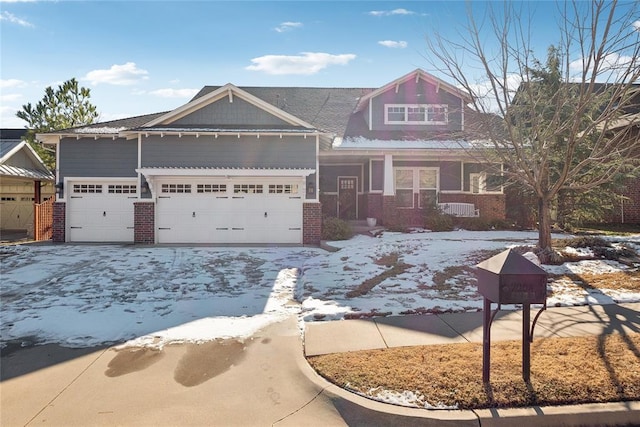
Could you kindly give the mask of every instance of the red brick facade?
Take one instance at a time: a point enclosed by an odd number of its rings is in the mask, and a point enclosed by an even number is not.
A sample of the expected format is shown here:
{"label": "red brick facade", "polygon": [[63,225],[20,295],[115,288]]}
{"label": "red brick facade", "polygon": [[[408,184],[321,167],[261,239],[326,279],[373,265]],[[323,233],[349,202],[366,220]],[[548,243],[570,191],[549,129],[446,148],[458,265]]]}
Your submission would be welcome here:
{"label": "red brick facade", "polygon": [[134,243],[149,244],[155,243],[155,204],[152,202],[134,202]]}
{"label": "red brick facade", "polygon": [[451,203],[455,202],[462,203],[470,203],[474,204],[476,209],[479,209],[480,217],[481,218],[488,221],[495,220],[502,220],[506,219],[506,198],[504,194],[454,194],[440,193],[438,203]]}
{"label": "red brick facade", "polygon": [[52,242],[65,242],[66,215],[66,202],[55,202],[53,205],[53,221]]}
{"label": "red brick facade", "polygon": [[628,179],[625,183],[625,190],[619,200],[619,202],[615,204],[614,212],[608,222],[633,224],[634,223],[640,223],[640,180],[636,179]]}
{"label": "red brick facade", "polygon": [[321,239],[322,219],[322,203],[303,203],[303,244],[318,245]]}

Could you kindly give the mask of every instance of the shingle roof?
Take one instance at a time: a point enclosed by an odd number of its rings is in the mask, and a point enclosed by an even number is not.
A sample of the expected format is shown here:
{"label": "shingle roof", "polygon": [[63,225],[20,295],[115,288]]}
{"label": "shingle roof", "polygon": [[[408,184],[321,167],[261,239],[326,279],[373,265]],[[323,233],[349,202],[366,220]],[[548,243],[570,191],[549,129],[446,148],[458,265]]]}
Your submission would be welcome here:
{"label": "shingle roof", "polygon": [[[240,89],[311,124],[320,130],[340,136],[344,134],[350,116],[353,112],[360,98],[375,89],[371,88],[321,88],[299,87],[242,87]],[[205,86],[192,100],[197,99],[220,88],[222,86]]]}

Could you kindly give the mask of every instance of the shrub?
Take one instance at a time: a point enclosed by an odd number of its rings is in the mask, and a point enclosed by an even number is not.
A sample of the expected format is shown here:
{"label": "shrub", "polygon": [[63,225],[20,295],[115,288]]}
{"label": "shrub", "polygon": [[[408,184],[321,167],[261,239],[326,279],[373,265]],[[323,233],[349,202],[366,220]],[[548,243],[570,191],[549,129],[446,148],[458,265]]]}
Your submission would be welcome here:
{"label": "shrub", "polygon": [[424,211],[425,217],[425,228],[426,228],[432,231],[453,231],[454,227],[454,217],[450,215],[446,214],[438,207],[436,203],[433,203],[425,207]]}
{"label": "shrub", "polygon": [[332,217],[324,218],[322,226],[322,240],[346,240],[352,237],[352,231],[350,225],[345,221],[338,218]]}
{"label": "shrub", "polygon": [[461,217],[456,219],[456,223],[458,227],[466,230],[473,231],[486,231],[491,229],[491,226],[488,221],[480,218],[471,218]]}

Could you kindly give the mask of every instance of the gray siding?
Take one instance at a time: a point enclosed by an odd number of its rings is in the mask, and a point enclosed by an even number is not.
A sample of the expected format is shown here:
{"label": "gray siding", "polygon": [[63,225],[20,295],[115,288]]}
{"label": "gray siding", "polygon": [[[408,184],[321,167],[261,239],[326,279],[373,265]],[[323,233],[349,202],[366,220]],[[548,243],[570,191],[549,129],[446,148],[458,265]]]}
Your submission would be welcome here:
{"label": "gray siding", "polygon": [[371,167],[372,174],[371,179],[371,191],[383,191],[384,187],[384,161],[373,161]]}
{"label": "gray siding", "polygon": [[210,104],[172,123],[179,125],[247,125],[256,126],[267,125],[271,126],[275,125],[290,126],[290,124],[249,103],[238,97],[234,97],[231,104],[228,97],[224,97],[216,102]]}
{"label": "gray siding", "polygon": [[325,192],[334,193],[338,191],[338,177],[354,176],[358,178],[358,193],[363,191],[363,165],[325,165],[321,166],[320,177],[320,191]]}
{"label": "gray siding", "polygon": [[68,177],[137,177],[135,170],[137,166],[137,140],[129,140],[119,139],[113,140],[109,138],[95,140],[91,138],[73,139],[65,138],[60,141],[60,157],[58,164],[61,179]]}
{"label": "gray siding", "polygon": [[259,138],[252,136],[238,138],[234,136],[220,136],[216,138],[212,136],[184,136],[180,138],[176,136],[151,136],[142,139],[142,167],[189,167],[230,168],[239,167],[262,168],[305,168],[316,169],[316,149],[315,138],[291,137],[263,136]]}
{"label": "gray siding", "polygon": [[[462,114],[461,110],[462,106],[460,98],[441,89],[437,93],[435,86],[422,80],[417,83],[413,79],[399,86],[397,94],[394,88],[377,96],[371,100],[372,116],[372,130],[397,130],[410,132],[411,131],[431,131],[438,132],[447,130],[458,131],[462,129]],[[384,121],[385,113],[385,104],[447,104],[449,121],[448,125],[385,125]],[[367,121],[370,119],[365,115]]]}

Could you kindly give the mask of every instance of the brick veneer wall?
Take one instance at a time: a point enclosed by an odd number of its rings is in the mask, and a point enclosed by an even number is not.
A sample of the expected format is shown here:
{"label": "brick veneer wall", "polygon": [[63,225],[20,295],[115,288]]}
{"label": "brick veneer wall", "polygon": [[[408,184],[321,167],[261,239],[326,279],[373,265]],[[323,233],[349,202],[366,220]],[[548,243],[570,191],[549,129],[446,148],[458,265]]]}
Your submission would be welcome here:
{"label": "brick veneer wall", "polygon": [[321,240],[322,220],[322,203],[303,203],[303,244],[319,245]]}
{"label": "brick veneer wall", "polygon": [[462,203],[473,203],[480,212],[480,218],[487,220],[502,220],[506,219],[506,196],[503,194],[454,194],[440,193],[438,203],[451,203],[455,202]]}
{"label": "brick veneer wall", "polygon": [[337,195],[332,195],[320,194],[320,202],[322,205],[322,214],[326,217],[337,217]]}
{"label": "brick veneer wall", "polygon": [[363,213],[365,217],[377,218],[382,224],[384,215],[383,210],[383,195],[379,193],[375,193],[373,194],[365,194],[364,213]]}
{"label": "brick veneer wall", "polygon": [[626,199],[619,198],[615,205],[614,211],[607,221],[617,223],[640,223],[640,179],[629,179],[625,181],[625,190],[621,193]]}
{"label": "brick veneer wall", "polygon": [[52,242],[65,242],[66,216],[66,202],[55,202],[53,206]]}
{"label": "brick veneer wall", "polygon": [[155,243],[155,204],[152,202],[134,202],[134,243],[151,244]]}

